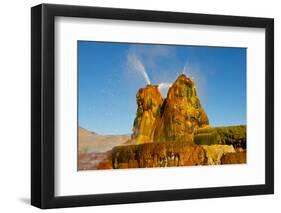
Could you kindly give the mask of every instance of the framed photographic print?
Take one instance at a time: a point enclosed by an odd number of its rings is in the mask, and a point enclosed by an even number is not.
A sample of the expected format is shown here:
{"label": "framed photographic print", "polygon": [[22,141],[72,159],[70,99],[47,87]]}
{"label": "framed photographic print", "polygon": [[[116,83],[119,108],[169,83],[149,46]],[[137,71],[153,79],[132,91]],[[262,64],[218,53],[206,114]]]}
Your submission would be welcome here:
{"label": "framed photographic print", "polygon": [[274,193],[274,20],[269,18],[246,17],[107,8],[42,4],[31,8],[31,71],[32,81],[31,199],[32,205],[42,208],[51,208],[145,202],[267,194]]}

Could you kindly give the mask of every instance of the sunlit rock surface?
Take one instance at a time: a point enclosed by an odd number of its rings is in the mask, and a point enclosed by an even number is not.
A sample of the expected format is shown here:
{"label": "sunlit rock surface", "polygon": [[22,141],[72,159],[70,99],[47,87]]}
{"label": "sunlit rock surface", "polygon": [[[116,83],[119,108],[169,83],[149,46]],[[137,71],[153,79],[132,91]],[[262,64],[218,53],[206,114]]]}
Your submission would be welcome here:
{"label": "sunlit rock surface", "polygon": [[137,107],[138,105],[136,116],[134,121],[132,138],[132,142],[136,144],[147,143],[152,142],[153,140],[153,131],[155,123],[156,120],[160,118],[160,113],[163,100],[157,86],[152,85],[148,85],[146,86],[148,87],[139,89],[139,90],[136,96],[137,100]]}
{"label": "sunlit rock surface", "polygon": [[197,96],[196,88],[194,82],[189,78],[184,75],[180,75],[169,89],[167,97],[163,102],[163,100],[157,86],[149,85],[145,88],[140,89],[137,94],[137,105],[138,107],[133,129],[132,140],[137,144],[153,142],[160,142],[175,141],[188,142],[192,143],[195,129],[209,126],[209,121],[207,115],[202,107],[198,97]]}
{"label": "sunlit rock surface", "polygon": [[192,143],[193,139],[194,131],[201,127],[205,127],[209,125],[209,121],[207,115],[202,107],[197,94],[194,82],[189,78],[184,75],[180,75],[170,88],[168,92],[167,97],[163,103],[161,114],[160,118],[156,122],[153,137],[153,141],[160,142],[171,141],[188,142]]}
{"label": "sunlit rock surface", "polygon": [[229,153],[235,153],[235,150],[233,146],[231,145],[202,145],[203,150],[204,149],[206,156],[206,164],[209,165],[217,165],[221,164],[221,159],[224,154]]}
{"label": "sunlit rock surface", "polygon": [[112,152],[112,156],[113,168],[142,168],[161,167],[184,166],[200,165],[204,165],[206,158],[204,149],[200,146],[187,143],[170,142],[168,143],[148,143],[144,144],[136,145],[123,146],[115,147]]}

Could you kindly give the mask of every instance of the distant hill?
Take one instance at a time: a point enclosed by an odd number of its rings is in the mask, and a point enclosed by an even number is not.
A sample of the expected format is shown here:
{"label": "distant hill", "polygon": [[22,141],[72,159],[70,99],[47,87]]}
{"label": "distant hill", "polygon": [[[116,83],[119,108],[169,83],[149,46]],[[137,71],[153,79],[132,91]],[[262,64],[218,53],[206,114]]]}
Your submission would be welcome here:
{"label": "distant hill", "polygon": [[130,135],[100,135],[94,132],[92,132],[84,128],[80,127],[79,126],[78,135],[78,144],[79,154],[87,153],[91,153],[93,152],[95,153],[106,152],[110,150],[114,147],[118,145],[121,145],[125,143],[130,139]]}

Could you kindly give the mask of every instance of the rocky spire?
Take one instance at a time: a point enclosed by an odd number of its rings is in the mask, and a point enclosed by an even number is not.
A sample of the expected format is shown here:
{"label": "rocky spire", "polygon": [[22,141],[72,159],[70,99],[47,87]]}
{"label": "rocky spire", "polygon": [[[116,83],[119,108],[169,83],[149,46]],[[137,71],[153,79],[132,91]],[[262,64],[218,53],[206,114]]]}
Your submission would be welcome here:
{"label": "rocky spire", "polygon": [[146,88],[140,88],[136,96],[137,100],[137,105],[138,107],[135,120],[134,121],[133,131],[132,138],[133,142],[139,144],[139,143],[143,143],[152,142],[152,137],[153,137],[152,133],[154,128],[154,124],[156,120],[160,118],[160,112],[163,101],[157,85],[147,85]]}

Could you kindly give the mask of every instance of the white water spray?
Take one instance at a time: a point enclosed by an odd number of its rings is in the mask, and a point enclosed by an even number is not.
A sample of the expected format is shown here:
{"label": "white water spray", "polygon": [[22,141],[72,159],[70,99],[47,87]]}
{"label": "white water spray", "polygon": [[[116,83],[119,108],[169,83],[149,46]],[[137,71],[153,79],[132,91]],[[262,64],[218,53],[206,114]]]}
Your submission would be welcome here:
{"label": "white water spray", "polygon": [[193,81],[194,79],[194,77],[189,74],[189,76],[187,73],[188,70],[190,74],[190,72],[191,70],[189,66],[187,64],[185,65],[184,65],[183,69],[182,74],[186,75],[186,77],[191,78]]}
{"label": "white water spray", "polygon": [[136,71],[143,76],[143,77],[147,84],[151,84],[149,77],[144,66],[137,56],[135,54],[131,54],[129,53],[127,57],[128,60],[128,64]]}
{"label": "white water spray", "polygon": [[169,88],[173,85],[171,83],[163,82],[159,84],[158,87],[159,90],[161,94],[161,96],[165,98],[167,95]]}
{"label": "white water spray", "polygon": [[186,75],[188,78],[187,72],[186,74],[187,68],[189,66],[185,65],[184,65],[183,69],[182,74]]}

